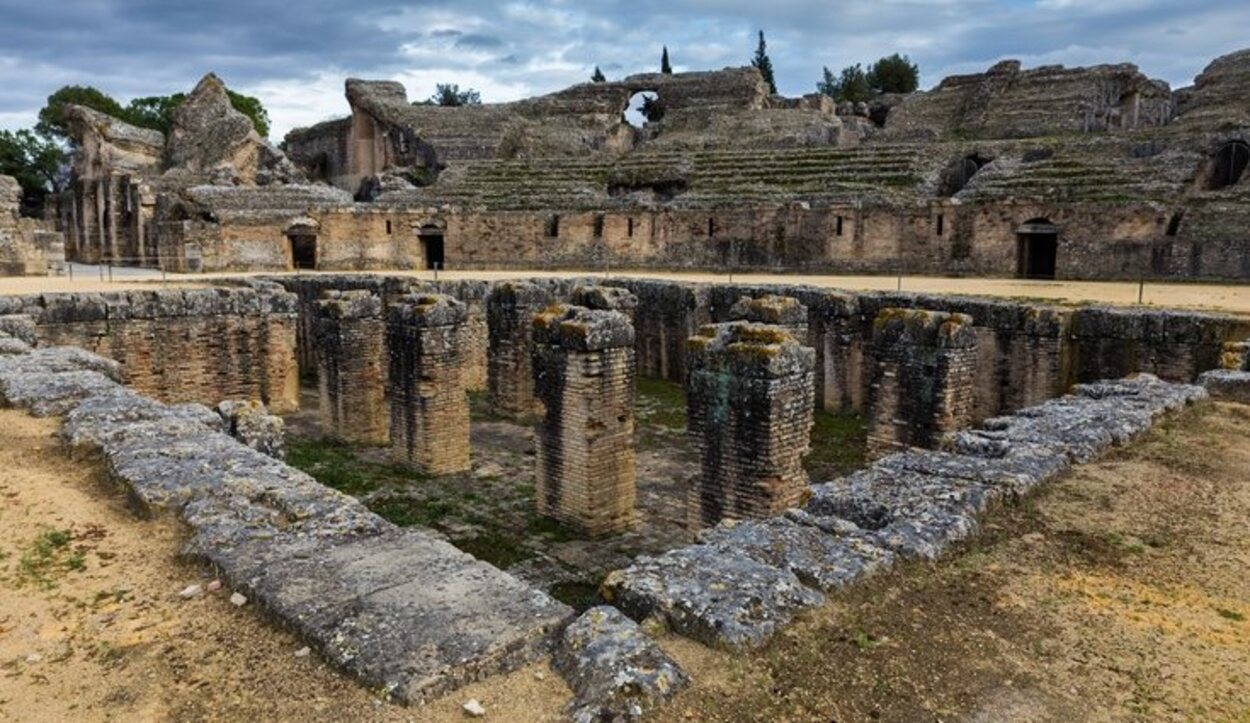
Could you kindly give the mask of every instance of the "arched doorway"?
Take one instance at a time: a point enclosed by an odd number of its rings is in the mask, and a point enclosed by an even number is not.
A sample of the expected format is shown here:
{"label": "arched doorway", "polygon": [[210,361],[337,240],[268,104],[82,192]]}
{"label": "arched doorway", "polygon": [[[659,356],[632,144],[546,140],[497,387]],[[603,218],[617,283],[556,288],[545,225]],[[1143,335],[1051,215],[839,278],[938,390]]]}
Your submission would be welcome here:
{"label": "arched doorway", "polygon": [[975,154],[957,160],[949,166],[944,174],[942,187],[940,195],[947,196],[954,196],[965,188],[975,174],[991,161]]}
{"label": "arched doorway", "polygon": [[422,255],[427,269],[440,269],[445,268],[444,230],[435,224],[426,224],[421,227],[418,233],[418,239],[420,243]]}
{"label": "arched doorway", "polygon": [[1222,144],[1216,153],[1209,185],[1209,190],[1218,190],[1235,185],[1240,181],[1250,163],[1250,144],[1239,140],[1234,140]]}
{"label": "arched doorway", "polygon": [[1059,229],[1046,218],[1034,218],[1021,225],[1017,230],[1017,277],[1028,279],[1055,279],[1056,275]]}
{"label": "arched doorway", "polygon": [[653,91],[640,91],[631,95],[624,113],[624,121],[635,128],[641,128],[648,122],[657,122],[663,118],[664,108],[657,93]]}

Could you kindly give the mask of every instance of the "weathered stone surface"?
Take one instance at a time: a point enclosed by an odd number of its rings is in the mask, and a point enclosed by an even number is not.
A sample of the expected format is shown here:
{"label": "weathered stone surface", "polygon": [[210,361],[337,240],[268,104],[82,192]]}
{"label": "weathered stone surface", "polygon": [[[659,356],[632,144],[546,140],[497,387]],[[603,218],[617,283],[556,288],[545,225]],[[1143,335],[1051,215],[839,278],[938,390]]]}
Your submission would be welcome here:
{"label": "weathered stone surface", "polygon": [[617,311],[632,316],[638,305],[638,298],[626,288],[608,286],[592,285],[577,285],[569,295],[569,304],[594,310]]}
{"label": "weathered stone surface", "polygon": [[689,370],[687,382],[688,433],[700,456],[701,472],[689,492],[687,507],[688,528],[694,530],[717,523],[721,520],[771,517],[798,503],[809,483],[801,462],[808,450],[814,403],[814,350],[799,345],[785,329],[775,326],[735,322],[707,326],[689,341]]}
{"label": "weathered stone surface", "polygon": [[739,552],[758,562],[794,573],[805,585],[826,592],[846,586],[882,567],[891,565],[895,556],[888,550],[875,544],[868,535],[838,535],[800,524],[784,516],[766,520],[738,522],[728,521],[702,532],[699,538],[701,543],[729,552]]}
{"label": "weathered stone surface", "polygon": [[253,400],[225,400],[217,405],[216,409],[224,422],[226,433],[250,448],[280,460],[285,459],[286,454],[285,437],[285,424],[281,417],[270,414],[261,402]]}
{"label": "weathered stone surface", "polygon": [[537,430],[536,500],[538,512],[594,536],[620,532],[635,525],[636,478],[635,421],[636,366],[633,328],[627,316],[617,311],[593,310],[575,306],[554,305],[536,316],[533,322],[533,367],[535,392],[545,411]]}
{"label": "weathered stone surface", "polygon": [[1212,398],[1218,400],[1250,404],[1250,371],[1213,370],[1203,374],[1198,382],[1205,388]]}
{"label": "weathered stone surface", "polygon": [[0,331],[33,346],[38,344],[38,338],[35,321],[30,315],[22,314],[5,314],[0,316]]}
{"label": "weathered stone surface", "polygon": [[538,411],[539,403],[535,396],[532,362],[533,354],[533,318],[555,301],[555,296],[550,290],[535,284],[520,282],[504,282],[495,285],[487,299],[486,305],[489,336],[487,389],[488,402],[493,413],[509,416],[527,415]]}
{"label": "weathered stone surface", "polygon": [[413,465],[427,474],[448,474],[468,470],[470,466],[469,409],[463,370],[469,351],[466,347],[467,306],[449,296],[433,294],[416,294],[402,298],[387,309],[386,342],[389,366],[387,388],[391,452],[398,461]]}
{"label": "weathered stone surface", "polygon": [[389,443],[389,416],[385,395],[388,375],[385,330],[381,299],[365,290],[327,292],[317,307],[316,339],[318,366],[319,409],[323,432],[330,437],[344,441],[370,445],[383,445]]}
{"label": "weathered stone surface", "polygon": [[651,640],[635,622],[609,606],[597,606],[589,609],[565,629],[555,650],[554,665],[568,683],[575,697],[567,712],[575,723],[600,723],[604,721],[637,721],[689,683],[689,679],[682,669]]}
{"label": "weathered stone surface", "polygon": [[740,552],[703,545],[695,545],[668,552],[657,557],[641,556],[628,568],[611,572],[601,586],[605,599],[635,620],[656,617],[674,631],[709,645],[741,650],[757,647],[792,620],[801,611],[821,604],[824,599],[822,594],[803,585],[793,573],[757,561]]}
{"label": "weathered stone surface", "polygon": [[804,345],[808,344],[808,308],[801,303],[796,298],[772,294],[756,297],[741,297],[729,310],[729,320],[771,325],[782,327],[792,334],[796,342]]}

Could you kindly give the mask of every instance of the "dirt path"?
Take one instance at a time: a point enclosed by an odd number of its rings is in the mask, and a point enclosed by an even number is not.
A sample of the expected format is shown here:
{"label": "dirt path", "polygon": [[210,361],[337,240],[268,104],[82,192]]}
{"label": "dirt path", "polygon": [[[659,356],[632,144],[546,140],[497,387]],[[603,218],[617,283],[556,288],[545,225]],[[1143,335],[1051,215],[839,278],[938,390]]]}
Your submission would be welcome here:
{"label": "dirt path", "polygon": [[665,643],[701,684],[678,697],[659,719],[714,721],[993,721],[1250,720],[1250,417],[1250,407],[1218,404],[1165,422],[1147,440],[1074,472],[1021,507],[1002,510],[990,517],[987,533],[962,554],[940,564],[902,567],[841,595],[758,654],[733,658],[683,643]]}
{"label": "dirt path", "polygon": [[[975,295],[1016,298],[1067,304],[1093,303],[1132,306],[1137,304],[1139,288],[1136,282],[1054,281],[984,278],[956,278],[909,276],[902,279],[902,290],[910,292]],[[801,284],[852,290],[895,290],[898,286],[898,277],[859,275],[741,274],[690,273],[640,270],[621,270],[613,276],[719,283],[731,281],[740,284]],[[1159,308],[1184,308],[1250,315],[1250,284],[1175,283],[1147,282],[1144,287],[1142,297],[1145,304]],[[25,294],[55,292],[92,292],[152,288],[163,284],[158,279],[144,280],[119,276],[115,282],[100,281],[97,275],[80,275],[71,280],[67,277],[0,277],[0,294]],[[602,274],[594,271],[547,272],[536,270],[510,271],[461,271],[441,272],[438,278],[496,280],[514,278],[587,276]],[[169,275],[165,285],[190,286],[208,283],[216,279],[255,275],[247,273],[221,273],[197,275]],[[433,271],[347,272],[324,273],[376,273],[433,279]]]}
{"label": "dirt path", "polygon": [[462,690],[425,709],[407,710],[384,703],[323,664],[315,655],[300,656],[301,642],[265,623],[252,607],[234,608],[224,590],[183,601],[178,593],[191,584],[210,584],[201,569],[176,558],[183,534],[173,522],[140,521],[125,507],[121,493],[101,482],[93,465],[74,463],[62,456],[51,436],[58,423],[0,410],[0,639],[0,721],[100,721],[104,720],[463,721],[460,705],[471,697],[481,700],[496,720],[523,721],[555,720],[569,693],[545,663]]}

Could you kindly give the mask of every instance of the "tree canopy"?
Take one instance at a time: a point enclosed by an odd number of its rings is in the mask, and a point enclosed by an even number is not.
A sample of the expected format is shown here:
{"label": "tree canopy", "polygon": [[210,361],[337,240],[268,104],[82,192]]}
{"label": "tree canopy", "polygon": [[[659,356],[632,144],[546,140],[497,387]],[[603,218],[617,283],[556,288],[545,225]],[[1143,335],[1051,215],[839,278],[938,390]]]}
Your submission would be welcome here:
{"label": "tree canopy", "polygon": [[753,67],[757,68],[768,85],[771,94],[777,94],[777,89],[773,67],[770,58],[767,53],[764,33],[761,29],[758,34],[758,43],[756,51],[751,63]]}
{"label": "tree canopy", "polygon": [[861,64],[845,67],[836,77],[827,66],[823,68],[822,79],[816,83],[817,90],[839,102],[865,102],[882,93],[913,93],[919,86],[919,68],[908,57],[896,54],[879,59],[865,71]]}
{"label": "tree canopy", "polygon": [[425,101],[414,102],[413,105],[430,105],[446,107],[457,107],[467,105],[481,105],[481,97],[479,92],[470,88],[461,91],[458,84],[450,83],[437,83],[435,92]]}
{"label": "tree canopy", "polygon": [[[40,112],[35,130],[42,136],[63,140],[68,139],[68,129],[64,119],[63,107],[68,104],[85,106],[114,117],[136,126],[157,130],[167,134],[172,124],[173,113],[187,97],[185,93],[177,93],[170,95],[135,98],[124,106],[102,91],[89,86],[65,86],[50,95],[45,106]],[[251,120],[258,133],[263,137],[267,137],[270,129],[270,121],[267,111],[259,99],[227,90],[232,106]]]}
{"label": "tree canopy", "polygon": [[66,160],[65,150],[56,141],[27,129],[15,131],[0,130],[0,175],[13,176],[23,189],[23,205],[29,212],[38,209],[49,192],[59,191],[61,187],[61,172]]}

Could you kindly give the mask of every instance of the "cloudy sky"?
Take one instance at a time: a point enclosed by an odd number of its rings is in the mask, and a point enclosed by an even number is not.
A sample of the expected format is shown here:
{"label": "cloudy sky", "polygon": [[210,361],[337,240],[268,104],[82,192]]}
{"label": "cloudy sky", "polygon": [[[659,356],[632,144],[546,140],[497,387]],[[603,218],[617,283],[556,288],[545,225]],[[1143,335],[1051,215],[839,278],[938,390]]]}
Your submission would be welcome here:
{"label": "cloudy sky", "polygon": [[276,139],[291,128],[346,114],[342,80],[349,76],[400,80],[414,99],[430,95],[436,82],[454,82],[480,90],[485,101],[504,101],[547,92],[587,79],[597,63],[610,78],[658,69],[661,45],[668,45],[676,71],[745,65],[754,50],[756,29],[765,30],[781,93],[792,95],[812,92],[823,65],[835,69],[895,52],[908,54],[921,65],[923,88],[952,73],[977,71],[1004,57],[1021,58],[1027,66],[1058,63],[1074,65],[1129,61],[1176,87],[1187,85],[1211,58],[1250,44],[1250,0],[632,0],[626,3],[579,0],[538,2],[331,0],[0,0],[0,128],[28,127],[49,93],[64,84],[92,84],[121,99],[189,89],[202,74],[214,70],[234,89],[260,97],[270,110]]}

